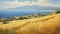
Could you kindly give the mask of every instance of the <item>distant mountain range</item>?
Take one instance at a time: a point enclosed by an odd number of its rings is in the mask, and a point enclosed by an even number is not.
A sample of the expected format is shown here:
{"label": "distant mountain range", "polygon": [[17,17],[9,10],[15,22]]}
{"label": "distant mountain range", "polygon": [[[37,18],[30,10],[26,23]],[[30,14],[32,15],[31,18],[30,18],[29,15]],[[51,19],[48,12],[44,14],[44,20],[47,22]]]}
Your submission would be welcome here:
{"label": "distant mountain range", "polygon": [[25,11],[28,10],[26,11],[33,10],[60,10],[60,7],[56,7],[46,6],[21,6],[23,7],[18,7],[6,9],[4,10],[16,10]]}
{"label": "distant mountain range", "polygon": [[19,16],[31,14],[48,14],[50,12],[51,13],[52,12],[56,12],[52,10],[60,10],[60,7],[56,7],[46,6],[23,6],[21,7],[10,8],[8,9],[0,10],[0,17],[2,18],[6,17]]}

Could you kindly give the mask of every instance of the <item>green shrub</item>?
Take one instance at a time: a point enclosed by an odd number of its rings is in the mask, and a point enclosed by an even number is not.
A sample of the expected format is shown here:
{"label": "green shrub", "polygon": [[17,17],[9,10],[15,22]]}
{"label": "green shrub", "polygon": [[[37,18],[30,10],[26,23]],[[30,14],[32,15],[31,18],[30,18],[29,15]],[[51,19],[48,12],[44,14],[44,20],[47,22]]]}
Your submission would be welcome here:
{"label": "green shrub", "polygon": [[29,17],[27,16],[22,17],[25,19],[29,19]]}
{"label": "green shrub", "polygon": [[24,19],[23,16],[20,16],[19,20],[23,20]]}
{"label": "green shrub", "polygon": [[9,23],[9,21],[3,21],[3,24],[5,24]]}
{"label": "green shrub", "polygon": [[8,18],[2,18],[1,17],[0,22],[8,21],[12,21],[12,19]]}
{"label": "green shrub", "polygon": [[57,11],[56,12],[56,13],[60,13],[60,10],[59,10]]}
{"label": "green shrub", "polygon": [[11,18],[7,18],[7,19],[4,20],[6,21],[12,21],[12,19]]}
{"label": "green shrub", "polygon": [[20,20],[32,18],[29,16],[22,16],[18,19]]}

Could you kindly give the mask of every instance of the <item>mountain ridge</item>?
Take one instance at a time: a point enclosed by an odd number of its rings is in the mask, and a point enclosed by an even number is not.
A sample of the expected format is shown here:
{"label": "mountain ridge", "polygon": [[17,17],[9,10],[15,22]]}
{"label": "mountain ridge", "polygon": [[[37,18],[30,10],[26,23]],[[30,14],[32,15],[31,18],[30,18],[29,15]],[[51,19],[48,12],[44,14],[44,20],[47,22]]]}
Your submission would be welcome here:
{"label": "mountain ridge", "polygon": [[24,6],[20,7],[16,7],[14,8],[3,9],[6,10],[59,10],[60,8],[60,7],[56,7],[46,6]]}

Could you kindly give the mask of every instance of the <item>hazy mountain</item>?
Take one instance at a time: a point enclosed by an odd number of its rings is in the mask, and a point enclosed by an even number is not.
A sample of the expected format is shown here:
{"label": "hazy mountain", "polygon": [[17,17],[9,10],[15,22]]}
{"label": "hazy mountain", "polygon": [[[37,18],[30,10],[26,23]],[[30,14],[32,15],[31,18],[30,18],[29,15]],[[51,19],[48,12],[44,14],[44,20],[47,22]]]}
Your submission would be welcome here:
{"label": "hazy mountain", "polygon": [[60,7],[56,7],[46,6],[21,6],[23,7],[18,7],[6,9],[4,10],[15,10],[24,11],[28,10],[26,11],[37,10],[60,10]]}

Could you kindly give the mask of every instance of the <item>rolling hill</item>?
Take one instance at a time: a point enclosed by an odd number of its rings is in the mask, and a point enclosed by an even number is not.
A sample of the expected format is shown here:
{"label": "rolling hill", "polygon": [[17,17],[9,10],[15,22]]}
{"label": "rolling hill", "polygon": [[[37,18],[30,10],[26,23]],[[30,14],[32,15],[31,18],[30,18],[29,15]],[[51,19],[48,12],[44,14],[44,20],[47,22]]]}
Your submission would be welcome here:
{"label": "rolling hill", "polygon": [[15,20],[11,21],[7,24],[0,24],[0,30],[5,30],[3,31],[8,30],[12,30],[10,29],[17,31],[18,34],[60,34],[60,14],[53,14],[55,15],[50,15],[42,17],[35,18],[23,20]]}

